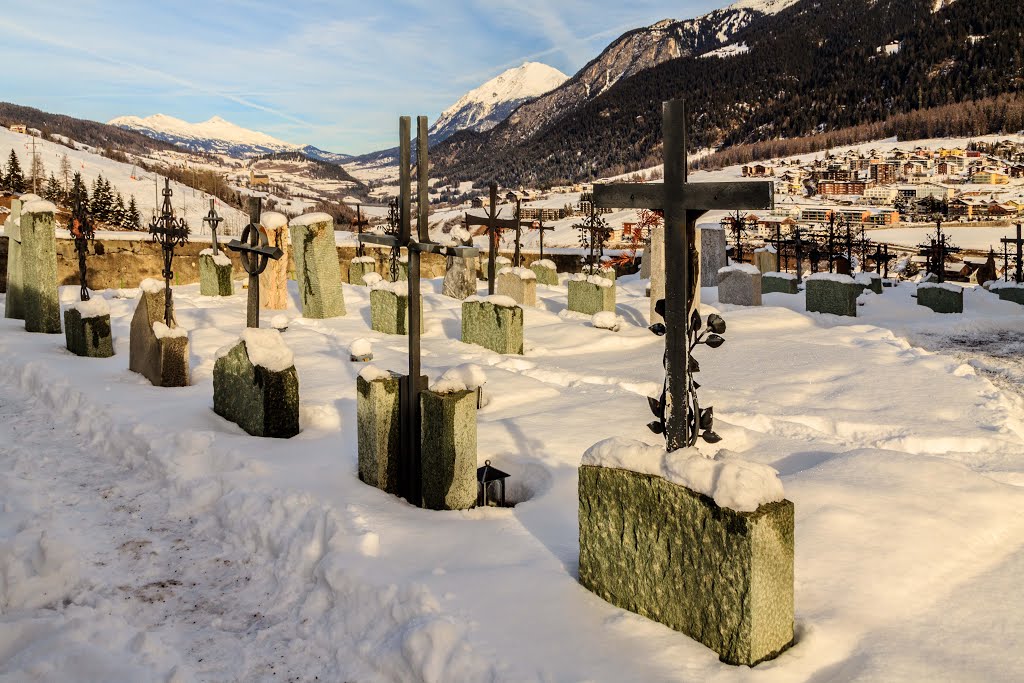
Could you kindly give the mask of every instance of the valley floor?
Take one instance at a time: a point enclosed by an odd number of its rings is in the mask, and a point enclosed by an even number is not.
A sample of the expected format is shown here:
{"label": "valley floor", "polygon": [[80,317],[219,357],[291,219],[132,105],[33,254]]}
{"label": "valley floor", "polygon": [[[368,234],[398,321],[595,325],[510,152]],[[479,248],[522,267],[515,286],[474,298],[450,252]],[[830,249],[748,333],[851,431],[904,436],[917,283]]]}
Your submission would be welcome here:
{"label": "valley floor", "polygon": [[[613,435],[658,442],[647,430],[647,396],[661,389],[661,340],[648,333],[643,281],[626,277],[619,286],[620,333],[595,329],[587,319],[567,313],[564,287],[539,287],[541,305],[526,312],[526,356],[504,357],[460,342],[460,303],[439,295],[440,281],[426,282],[425,371],[432,377],[461,362],[484,367],[491,402],[479,415],[479,457],[512,474],[513,509],[444,513],[422,511],[358,482],[356,468],[355,365],[348,361],[348,345],[360,336],[373,340],[377,367],[403,369],[405,340],[369,331],[368,291],[346,285],[347,318],[305,321],[293,306],[285,341],[293,349],[301,387],[303,433],[289,441],[253,439],[212,413],[212,368],[217,349],[234,341],[244,325],[244,291],[225,299],[202,298],[194,285],[176,289],[177,321],[191,332],[193,387],[156,389],[128,370],[128,326],[136,301],[103,293],[112,309],[117,356],[104,360],[79,359],[65,351],[62,336],[27,335],[18,322],[0,319],[0,682],[13,681],[849,681],[1014,681],[1024,679],[1024,591],[1024,395],[1017,390],[1024,372],[1006,350],[1024,335],[1024,309],[975,288],[967,292],[964,315],[942,317],[915,306],[910,284],[866,298],[857,320],[805,314],[802,296],[767,295],[762,309],[719,306],[713,289],[704,289],[705,310],[720,310],[729,323],[725,347],[699,350],[703,402],[714,407],[723,448],[777,468],[796,510],[796,647],[753,670],[722,665],[714,653],[679,633],[607,604],[577,585],[577,465],[588,446]],[[68,303],[78,294],[72,286],[61,293]]]}

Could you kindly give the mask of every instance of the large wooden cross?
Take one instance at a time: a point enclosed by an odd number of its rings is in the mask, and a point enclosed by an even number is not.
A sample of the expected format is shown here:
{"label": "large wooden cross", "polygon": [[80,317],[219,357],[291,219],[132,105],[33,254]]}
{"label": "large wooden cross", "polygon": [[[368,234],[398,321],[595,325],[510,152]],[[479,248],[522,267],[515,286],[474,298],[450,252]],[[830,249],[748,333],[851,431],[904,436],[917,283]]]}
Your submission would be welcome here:
{"label": "large wooden cross", "polygon": [[413,505],[421,506],[421,427],[420,394],[426,387],[426,378],[421,376],[421,330],[420,263],[422,253],[433,253],[471,259],[479,254],[473,247],[449,247],[431,242],[429,234],[429,196],[428,121],[426,116],[418,116],[417,163],[417,229],[414,235],[411,226],[412,207],[411,150],[411,118],[403,115],[400,119],[400,141],[399,218],[397,235],[363,234],[360,241],[398,249],[406,247],[409,259],[408,264],[408,375],[400,380],[400,412],[399,416],[400,456],[398,478],[399,494]]}
{"label": "large wooden cross", "polygon": [[494,295],[495,285],[497,248],[501,231],[507,229],[517,229],[520,224],[517,217],[503,219],[498,218],[497,199],[497,182],[491,182],[489,186],[489,208],[487,216],[465,215],[465,224],[467,231],[474,227],[481,226],[486,227],[489,245],[488,258],[488,295]]}
{"label": "large wooden cross", "polygon": [[699,280],[699,254],[696,247],[696,222],[704,213],[714,210],[761,210],[774,208],[774,187],[772,182],[736,182],[688,183],[686,109],[684,101],[676,100],[663,104],[664,182],[660,184],[630,184],[594,185],[594,205],[605,208],[662,210],[664,214],[666,293],[665,297],[666,343],[665,363],[666,367],[665,433],[667,450],[671,452],[694,444],[696,432],[689,413],[688,398],[691,386],[689,332],[691,307]]}

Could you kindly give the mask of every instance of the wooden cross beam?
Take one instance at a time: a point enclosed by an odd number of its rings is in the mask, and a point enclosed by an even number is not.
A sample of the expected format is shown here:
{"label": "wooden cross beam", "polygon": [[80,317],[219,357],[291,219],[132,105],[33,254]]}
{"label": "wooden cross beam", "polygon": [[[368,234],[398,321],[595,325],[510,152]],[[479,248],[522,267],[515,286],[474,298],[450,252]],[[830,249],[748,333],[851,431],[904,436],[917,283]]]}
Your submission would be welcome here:
{"label": "wooden cross beam", "polygon": [[479,226],[486,227],[489,242],[488,263],[488,294],[493,296],[495,288],[495,264],[497,253],[497,244],[502,230],[518,228],[519,224],[518,218],[508,218],[504,219],[498,218],[497,199],[497,183],[492,181],[489,185],[490,197],[488,216],[465,215],[465,221],[466,229]]}
{"label": "wooden cross beam", "polygon": [[665,361],[667,374],[664,406],[666,446],[669,452],[690,446],[696,441],[700,415],[690,415],[689,402],[693,388],[689,365],[690,310],[699,278],[699,255],[696,248],[696,222],[705,212],[713,210],[761,210],[774,208],[774,187],[772,182],[742,183],[688,183],[686,109],[682,100],[666,102],[663,107],[664,163],[664,182],[660,184],[635,184],[595,185],[594,204],[599,207],[659,210],[664,212],[666,269],[665,319],[667,328]]}

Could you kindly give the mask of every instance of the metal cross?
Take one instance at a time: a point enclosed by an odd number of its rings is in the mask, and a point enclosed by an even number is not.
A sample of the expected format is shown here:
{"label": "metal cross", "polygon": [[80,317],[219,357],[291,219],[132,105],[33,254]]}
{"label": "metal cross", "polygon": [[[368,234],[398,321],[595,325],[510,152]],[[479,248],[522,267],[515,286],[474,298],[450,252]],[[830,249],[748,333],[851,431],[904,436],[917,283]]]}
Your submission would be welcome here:
{"label": "metal cross", "polygon": [[896,254],[890,254],[888,244],[877,244],[875,253],[869,256],[870,260],[874,261],[875,265],[876,271],[886,279],[889,275],[889,265],[890,261],[896,258]]}
{"label": "metal cross", "polygon": [[78,257],[80,280],[80,301],[89,301],[90,295],[87,286],[87,266],[88,244],[95,236],[94,229],[90,221],[82,199],[80,196],[76,197],[70,222],[70,230]]}
{"label": "metal cross", "polygon": [[488,294],[493,295],[495,290],[496,262],[498,242],[502,231],[506,229],[515,229],[520,225],[517,218],[498,219],[497,198],[497,183],[492,181],[489,185],[490,204],[487,216],[465,215],[465,225],[467,230],[479,226],[486,227],[489,244],[488,259]]}
{"label": "metal cross", "polygon": [[950,244],[947,237],[942,230],[943,219],[939,216],[936,220],[937,228],[936,235],[930,238],[930,243],[919,245],[918,256],[926,256],[928,272],[935,274],[939,283],[945,282],[945,265],[948,255],[955,253],[959,253],[961,249]]}
{"label": "metal cross", "polygon": [[1021,223],[1017,223],[1016,228],[1016,238],[1003,238],[1000,240],[1004,247],[1004,274],[1008,266],[1008,260],[1007,255],[1008,249],[1011,244],[1016,246],[1016,259],[1015,282],[1020,283],[1024,280],[1024,248],[1024,237],[1022,237],[1022,228],[1024,228]]}
{"label": "metal cross", "polygon": [[544,226],[542,220],[533,220],[530,225],[530,229],[539,231],[539,258],[544,260],[544,233],[555,229],[551,226]]}
{"label": "metal cross", "polygon": [[741,211],[737,210],[735,212],[725,217],[721,221],[722,227],[732,231],[735,248],[733,260],[737,263],[743,263],[743,237],[748,231],[749,227],[747,217]]}
{"label": "metal cross", "polygon": [[175,218],[172,201],[173,192],[170,187],[169,180],[165,178],[165,187],[163,191],[163,202],[160,215],[154,218],[149,227],[149,231],[154,240],[161,244],[163,259],[163,268],[162,275],[165,280],[165,323],[169,328],[172,324],[172,298],[171,281],[174,276],[172,268],[175,247],[188,243],[189,227],[183,218]]}
{"label": "metal cross", "polygon": [[358,236],[357,257],[361,257],[365,256],[365,249],[362,240],[363,228],[368,226],[369,222],[361,217],[361,205],[357,204],[357,217],[351,223],[356,227]]}
{"label": "metal cross", "polygon": [[686,109],[684,101],[676,100],[663,105],[664,163],[664,182],[660,184],[629,184],[599,185],[594,187],[594,203],[599,207],[662,210],[665,222],[666,292],[664,311],[666,330],[665,366],[667,371],[665,398],[661,403],[665,412],[664,430],[668,452],[694,445],[701,427],[703,414],[690,403],[696,404],[690,358],[691,328],[690,314],[699,277],[699,254],[696,247],[696,222],[703,214],[712,210],[760,210],[774,208],[774,185],[770,182],[742,183],[688,183]]}
{"label": "metal cross", "polygon": [[259,276],[266,270],[270,259],[279,260],[285,253],[278,247],[270,247],[266,233],[259,229],[262,199],[253,196],[250,200],[250,222],[244,229],[240,240],[232,240],[226,247],[238,253],[244,270],[249,276],[247,307],[247,328],[259,328],[259,311],[260,291]]}
{"label": "metal cross", "polygon": [[421,344],[420,261],[422,252],[465,258],[478,256],[478,251],[471,247],[449,247],[431,242],[429,234],[429,194],[428,121],[426,116],[418,116],[417,161],[417,187],[418,205],[416,234],[412,234],[411,221],[412,202],[411,157],[411,118],[403,115],[400,119],[399,183],[400,191],[397,235],[363,234],[362,241],[395,249],[406,247],[409,257],[408,294],[409,347],[408,374],[400,380],[400,403],[399,426],[401,458],[399,464],[399,494],[413,505],[422,505],[421,484],[421,427],[420,394],[426,387],[426,378],[421,376]]}
{"label": "metal cross", "polygon": [[220,224],[224,219],[218,215],[215,209],[215,199],[210,199],[210,210],[206,217],[202,221],[210,226],[212,243],[212,251],[215,256],[219,253],[219,245],[217,239],[217,231]]}

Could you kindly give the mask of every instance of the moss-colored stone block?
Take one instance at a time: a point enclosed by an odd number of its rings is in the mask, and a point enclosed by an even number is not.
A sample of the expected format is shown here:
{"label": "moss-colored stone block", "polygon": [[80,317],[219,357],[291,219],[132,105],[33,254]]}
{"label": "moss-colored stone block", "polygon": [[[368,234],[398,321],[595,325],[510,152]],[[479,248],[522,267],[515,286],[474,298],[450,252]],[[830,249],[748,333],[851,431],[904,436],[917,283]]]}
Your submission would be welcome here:
{"label": "moss-colored stone block", "polygon": [[70,308],[64,311],[64,327],[67,349],[80,357],[107,358],[114,355],[110,315],[106,314],[87,318],[83,318],[81,312],[74,308]]}
{"label": "moss-colored stone block", "polygon": [[530,267],[537,277],[537,283],[540,285],[553,286],[557,286],[559,283],[558,271],[553,262],[547,261],[542,262],[534,262]]}
{"label": "moss-colored stone block", "polygon": [[446,394],[427,391],[421,393],[421,419],[422,507],[435,510],[465,510],[475,506],[477,498],[477,426],[476,417],[478,394],[474,389]]}
{"label": "moss-colored stone block", "polygon": [[763,294],[772,293],[777,293],[790,294],[794,295],[798,293],[798,284],[795,276],[782,273],[768,273],[761,276],[761,285]]}
{"label": "moss-colored stone block", "polygon": [[369,485],[395,495],[399,494],[399,453],[400,437],[399,430],[400,408],[400,376],[391,373],[387,376],[376,377],[369,381],[361,375],[357,378],[358,473],[360,480]]}
{"label": "moss-colored stone block", "polygon": [[346,316],[340,265],[335,240],[332,218],[326,214],[304,214],[290,222],[289,228],[297,281],[304,318],[321,319]]}
{"label": "moss-colored stone block", "polygon": [[142,293],[131,323],[129,369],[146,377],[154,386],[169,387],[184,387],[190,384],[189,343],[187,333],[177,327],[172,306],[170,327],[165,325],[164,317],[165,291],[162,286],[154,281],[143,281]]}
{"label": "moss-colored stone block", "polygon": [[789,647],[794,637],[794,506],[788,501],[766,504],[754,512],[738,512],[718,506],[713,500],[660,477],[630,471],[584,465],[579,472],[580,583],[609,602],[683,632],[717,652],[724,663],[750,666],[774,657]]}
{"label": "moss-colored stone block", "polygon": [[537,281],[535,275],[531,269],[519,268],[507,268],[496,275],[496,282],[495,293],[500,296],[506,296],[512,299],[521,306],[535,307],[537,302],[536,291]]}
{"label": "moss-colored stone block", "polygon": [[806,280],[806,311],[850,317],[857,317],[857,299],[863,291],[863,286],[858,284],[850,276],[833,275],[824,279],[820,279],[816,276],[812,276]]}
{"label": "moss-colored stone block", "polygon": [[963,313],[963,288],[946,283],[929,283],[919,285],[917,292],[917,304],[926,307],[937,313],[946,314],[956,314]]}
{"label": "moss-colored stone block", "polygon": [[577,277],[568,281],[568,310],[592,316],[596,313],[604,311],[615,312],[616,293],[614,282],[606,279],[593,276],[584,279]]}
{"label": "moss-colored stone block", "polygon": [[361,286],[365,285],[364,279],[365,275],[372,273],[376,273],[376,261],[371,257],[357,258],[350,262],[349,267],[349,275],[348,280],[349,284],[354,285]]}
{"label": "moss-colored stone block", "polygon": [[26,331],[36,333],[61,334],[61,313],[58,290],[54,211],[51,203],[43,201],[32,201],[23,205],[21,216],[21,247],[20,262],[24,321]]}
{"label": "moss-colored stone block", "polygon": [[524,351],[524,312],[520,306],[506,306],[494,303],[485,299],[463,301],[462,308],[462,339],[464,343],[478,345],[500,354],[522,355]]}
{"label": "moss-colored stone block", "polygon": [[991,291],[995,292],[1001,300],[1008,301],[1024,306],[1024,286],[1001,286],[999,287],[992,287]]}
{"label": "moss-colored stone block", "polygon": [[210,253],[202,252],[199,257],[200,295],[214,297],[233,296],[232,267],[230,258],[225,255],[221,254],[219,260],[209,249]]}
{"label": "moss-colored stone block", "polygon": [[[214,411],[226,419],[237,424],[251,436],[275,438],[290,438],[299,433],[299,384],[295,365],[282,370],[272,370],[252,362],[245,340],[239,341],[227,353],[216,360],[213,375],[214,397]],[[258,330],[265,333],[277,333],[273,330]]]}
{"label": "moss-colored stone block", "polygon": [[[409,298],[407,294],[396,292],[387,288],[377,288],[370,291],[371,315],[371,329],[387,334],[398,335],[407,335],[409,331]],[[422,298],[421,296],[420,318],[422,330]]]}

